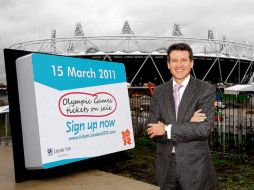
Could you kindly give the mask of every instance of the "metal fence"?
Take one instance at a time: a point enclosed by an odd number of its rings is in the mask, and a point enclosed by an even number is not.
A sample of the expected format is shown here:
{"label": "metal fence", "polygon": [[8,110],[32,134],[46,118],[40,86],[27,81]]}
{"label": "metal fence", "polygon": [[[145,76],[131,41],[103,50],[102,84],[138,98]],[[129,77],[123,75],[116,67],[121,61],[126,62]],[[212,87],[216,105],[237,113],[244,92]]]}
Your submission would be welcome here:
{"label": "metal fence", "polygon": [[0,114],[0,145],[7,145],[11,144],[11,131],[9,119],[9,114],[7,113],[3,113],[5,114]]}
{"label": "metal fence", "polygon": [[[221,152],[232,154],[243,154],[254,155],[254,107],[253,103],[254,99],[253,97],[247,94],[243,95],[225,95],[218,88],[216,96],[215,108],[214,121],[214,126],[211,131],[209,142],[211,150]],[[131,112],[134,131],[136,137],[146,136],[147,120],[148,120],[150,103],[150,93],[149,89],[145,88],[129,88],[130,102]]]}
{"label": "metal fence", "polygon": [[147,124],[148,116],[149,118],[150,99],[151,98],[149,89],[148,88],[140,87],[132,87],[134,88],[129,88],[130,105],[132,120],[132,121],[134,133],[136,137],[142,137],[146,135]]}
{"label": "metal fence", "polygon": [[210,145],[212,150],[217,151],[230,153],[254,155],[254,103],[254,99],[251,94],[233,95],[228,95],[221,93],[218,89],[217,94],[217,100],[215,106],[214,126],[210,138]]}
{"label": "metal fence", "polygon": [[[218,89],[215,103],[214,126],[211,131],[209,142],[211,150],[221,152],[232,154],[250,155],[254,155],[254,98],[250,95],[246,94],[242,95],[225,95]],[[151,95],[151,89],[143,87],[135,87],[129,88],[130,106],[131,110],[132,120],[135,137],[142,137],[147,136],[146,132],[147,126],[147,122],[149,115],[150,101]],[[1,143],[5,139],[10,139],[10,135],[11,137],[8,115],[2,114],[0,116],[0,137]]]}

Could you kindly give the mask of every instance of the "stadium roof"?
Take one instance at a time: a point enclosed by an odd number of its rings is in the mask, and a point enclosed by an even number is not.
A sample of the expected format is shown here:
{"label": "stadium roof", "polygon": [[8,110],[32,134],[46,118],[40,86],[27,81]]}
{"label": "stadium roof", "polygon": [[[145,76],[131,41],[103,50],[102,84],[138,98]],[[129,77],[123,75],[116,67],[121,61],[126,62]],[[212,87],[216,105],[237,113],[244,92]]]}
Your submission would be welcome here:
{"label": "stadium roof", "polygon": [[67,38],[62,38],[46,39],[31,41],[23,42],[10,46],[11,49],[25,50],[32,51],[56,54],[67,55],[71,55],[106,54],[165,54],[169,45],[178,42],[184,42],[189,44],[193,48],[194,55],[201,56],[226,57],[231,58],[253,60],[254,51],[254,46],[249,44],[223,40],[210,39],[192,38],[183,37],[175,36],[164,37],[146,36],[140,36],[130,35],[126,36],[123,35],[119,36],[95,36],[89,37],[83,36],[79,36]]}
{"label": "stadium roof", "polygon": [[0,114],[9,113],[9,106],[1,106],[0,109]]}
{"label": "stadium roof", "polygon": [[249,92],[254,93],[254,84],[243,84],[239,85],[235,85],[224,89],[224,93],[227,94],[231,94],[238,95],[243,92],[245,93]]}

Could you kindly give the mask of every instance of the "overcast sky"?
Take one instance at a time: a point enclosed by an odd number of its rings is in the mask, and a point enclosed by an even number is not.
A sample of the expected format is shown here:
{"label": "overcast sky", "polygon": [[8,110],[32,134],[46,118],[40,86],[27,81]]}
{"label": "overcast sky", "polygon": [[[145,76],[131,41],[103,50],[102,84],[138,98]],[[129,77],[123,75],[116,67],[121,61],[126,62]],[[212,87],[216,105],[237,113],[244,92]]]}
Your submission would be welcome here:
{"label": "overcast sky", "polygon": [[228,40],[246,42],[254,44],[254,0],[155,0],[82,0],[0,0],[0,82],[5,82],[5,69],[2,49],[17,43],[30,40],[49,38],[52,29],[56,29],[57,33],[57,37],[66,37],[73,36],[75,24],[81,21],[85,35],[89,36],[98,35],[119,35],[125,20],[128,20],[136,35],[151,35],[160,36],[171,35],[174,23],[178,23],[185,37],[195,37],[206,38],[208,29],[212,29],[218,39],[222,39],[222,36],[226,36]]}

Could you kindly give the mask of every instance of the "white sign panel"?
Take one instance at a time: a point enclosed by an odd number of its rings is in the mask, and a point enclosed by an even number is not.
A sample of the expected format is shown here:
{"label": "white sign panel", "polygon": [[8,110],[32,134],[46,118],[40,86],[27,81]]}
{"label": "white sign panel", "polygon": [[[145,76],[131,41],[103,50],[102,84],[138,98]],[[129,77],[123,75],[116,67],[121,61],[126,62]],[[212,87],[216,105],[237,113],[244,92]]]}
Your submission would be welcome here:
{"label": "white sign panel", "polygon": [[39,54],[31,54],[20,58],[16,61],[18,84],[20,104],[22,128],[26,167],[29,169],[42,168],[48,168],[90,158],[133,148],[135,145],[133,133],[125,71],[124,65],[119,63],[108,62],[74,58]]}

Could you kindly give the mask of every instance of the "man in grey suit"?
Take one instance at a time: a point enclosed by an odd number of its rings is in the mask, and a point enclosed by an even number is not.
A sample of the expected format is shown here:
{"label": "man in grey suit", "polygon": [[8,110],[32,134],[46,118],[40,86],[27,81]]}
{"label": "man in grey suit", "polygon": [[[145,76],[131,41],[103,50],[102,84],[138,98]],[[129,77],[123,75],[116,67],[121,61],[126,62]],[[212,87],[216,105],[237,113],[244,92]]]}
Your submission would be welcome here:
{"label": "man in grey suit", "polygon": [[162,190],[180,189],[181,190],[211,190],[215,189],[215,173],[208,144],[208,140],[213,122],[214,110],[215,88],[206,82],[196,79],[190,75],[191,70],[193,66],[193,55],[191,47],[184,43],[178,43],[170,46],[167,53],[168,58],[167,63],[169,69],[173,77],[171,80],[155,88],[151,100],[148,129],[148,135],[156,140],[157,144],[156,153],[156,181]]}

